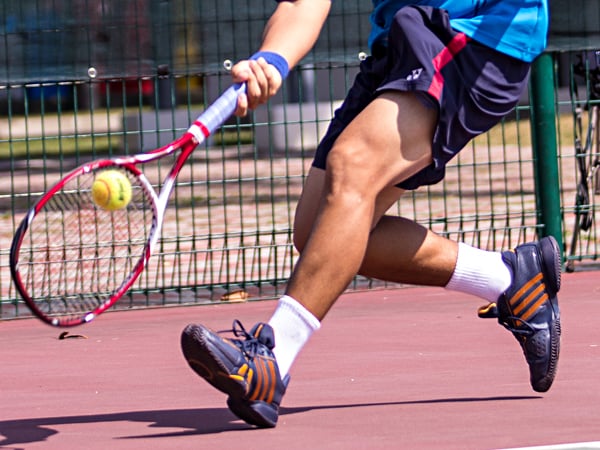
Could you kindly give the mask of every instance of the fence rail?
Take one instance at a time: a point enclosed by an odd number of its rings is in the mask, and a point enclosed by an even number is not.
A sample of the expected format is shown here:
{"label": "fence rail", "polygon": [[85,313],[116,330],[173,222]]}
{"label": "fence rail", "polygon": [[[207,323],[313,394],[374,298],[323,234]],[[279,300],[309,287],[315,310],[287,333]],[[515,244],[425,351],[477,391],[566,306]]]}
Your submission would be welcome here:
{"label": "fence rail", "polygon": [[[0,320],[28,315],[10,280],[8,258],[13,232],[31,203],[65,172],[90,159],[148,150],[173,139],[187,129],[188,124],[230,83],[224,62],[248,56],[256,48],[264,21],[274,6],[271,0],[226,1],[90,0],[25,0],[2,3],[0,29],[0,167],[5,178],[0,185]],[[246,120],[232,119],[193,155],[179,177],[158,249],[151,264],[118,308],[217,302],[230,298],[226,294],[244,289],[252,300],[279,296],[297,257],[291,241],[294,210],[315,146],[356,73],[367,40],[370,0],[334,2],[332,15],[317,46],[291,74],[280,94]],[[540,216],[535,154],[532,143],[532,106],[526,98],[512,115],[485,135],[476,139],[449,165],[445,181],[407,195],[389,212],[411,218],[443,235],[490,249],[506,249],[545,231]],[[559,80],[564,63],[556,68],[556,116],[558,151],[560,224],[563,242],[569,242],[574,219],[577,176],[571,106],[566,82]],[[599,254],[596,225],[583,236],[573,257],[579,267],[595,262]],[[170,160],[144,169],[157,185],[171,166]],[[384,288],[388,284],[358,276],[348,289]]]}

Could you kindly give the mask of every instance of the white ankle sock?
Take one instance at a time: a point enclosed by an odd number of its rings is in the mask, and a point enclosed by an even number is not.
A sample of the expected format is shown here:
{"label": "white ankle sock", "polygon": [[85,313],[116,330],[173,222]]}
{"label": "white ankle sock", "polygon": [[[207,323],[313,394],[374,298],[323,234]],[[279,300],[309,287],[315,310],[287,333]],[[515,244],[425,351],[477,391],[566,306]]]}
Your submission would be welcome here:
{"label": "white ankle sock", "polygon": [[506,264],[502,261],[501,253],[482,250],[475,248],[463,243],[459,243],[457,263],[453,274],[450,280],[446,286],[446,289],[470,294],[478,296],[491,302],[495,302],[506,290],[510,285],[512,281],[512,275],[510,270]]}
{"label": "white ankle sock", "polygon": [[269,322],[274,331],[275,339],[275,347],[273,351],[277,360],[278,367],[282,378],[286,376],[294,361],[312,334],[320,328],[320,322],[315,316],[302,305],[290,296],[284,295],[279,301],[276,309]]}

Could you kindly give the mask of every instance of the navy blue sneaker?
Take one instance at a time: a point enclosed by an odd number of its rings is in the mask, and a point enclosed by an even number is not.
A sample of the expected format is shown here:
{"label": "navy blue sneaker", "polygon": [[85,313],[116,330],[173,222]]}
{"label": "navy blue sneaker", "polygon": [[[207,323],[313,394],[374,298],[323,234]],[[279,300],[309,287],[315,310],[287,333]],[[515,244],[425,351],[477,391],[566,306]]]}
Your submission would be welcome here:
{"label": "navy blue sneaker", "polygon": [[190,324],[182,331],[181,342],[183,354],[191,368],[214,387],[228,395],[227,405],[235,415],[249,424],[264,428],[276,426],[280,403],[289,382],[289,376],[281,379],[277,363],[272,352],[275,344],[273,330],[269,324],[257,323],[248,334],[239,321],[235,320],[231,332],[235,338],[223,338],[217,333],[201,325]]}
{"label": "navy blue sneaker", "polygon": [[513,276],[512,284],[496,303],[499,323],[511,331],[521,346],[529,366],[531,387],[538,392],[545,392],[549,390],[555,378],[559,356],[561,328],[557,295],[561,282],[561,256],[556,240],[550,236],[536,242],[523,244],[510,251],[503,252],[502,258],[512,272]]}

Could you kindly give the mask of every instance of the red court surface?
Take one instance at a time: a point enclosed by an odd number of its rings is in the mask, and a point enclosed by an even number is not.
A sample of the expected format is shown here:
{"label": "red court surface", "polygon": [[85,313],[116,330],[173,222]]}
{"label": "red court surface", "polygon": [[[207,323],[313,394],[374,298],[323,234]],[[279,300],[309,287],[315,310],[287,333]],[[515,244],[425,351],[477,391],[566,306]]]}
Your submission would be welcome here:
{"label": "red court surface", "polygon": [[106,313],[91,324],[70,330],[70,334],[84,334],[87,338],[57,339],[61,331],[32,319],[0,322],[0,449],[233,449],[491,449],[600,441],[600,294],[600,272],[587,271],[564,275],[561,302],[563,317],[562,355],[557,380],[549,393],[541,395],[530,390],[526,364],[515,339],[494,321],[475,318],[478,299],[429,287],[347,294],[337,304],[295,364],[277,429],[255,430],[235,418],[225,407],[225,398],[189,370],[179,350],[179,332],[188,322],[201,321],[217,329],[230,329],[232,318],[239,318],[249,327],[256,321],[269,319],[274,301]]}

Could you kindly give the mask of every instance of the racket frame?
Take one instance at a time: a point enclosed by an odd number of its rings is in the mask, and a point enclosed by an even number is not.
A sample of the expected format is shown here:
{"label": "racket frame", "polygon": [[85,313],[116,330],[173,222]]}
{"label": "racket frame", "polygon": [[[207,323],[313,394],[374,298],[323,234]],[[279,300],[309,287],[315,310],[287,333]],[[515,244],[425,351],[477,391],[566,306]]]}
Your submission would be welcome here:
{"label": "racket frame", "polygon": [[[69,327],[91,322],[96,317],[114,305],[132,286],[146,267],[161,234],[164,217],[169,198],[175,186],[176,179],[183,166],[196,147],[225,122],[235,111],[238,95],[245,92],[246,84],[235,84],[228,89],[200,115],[181,137],[162,147],[144,153],[99,160],[84,164],[68,173],[39,198],[29,210],[14,234],[10,254],[10,268],[12,278],[17,290],[31,311],[40,319],[47,324],[58,327]],[[129,274],[110,297],[91,311],[82,314],[77,318],[76,314],[60,316],[48,315],[43,312],[26,289],[18,269],[21,244],[34,219],[48,201],[70,181],[83,174],[112,167],[120,167],[132,173],[139,181],[146,194],[151,198],[153,218],[151,230],[140,257]],[[158,194],[150,182],[138,166],[176,153],[180,152],[166,177]]]}

